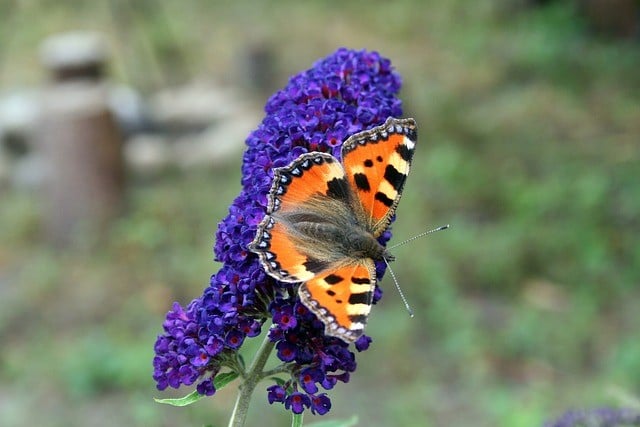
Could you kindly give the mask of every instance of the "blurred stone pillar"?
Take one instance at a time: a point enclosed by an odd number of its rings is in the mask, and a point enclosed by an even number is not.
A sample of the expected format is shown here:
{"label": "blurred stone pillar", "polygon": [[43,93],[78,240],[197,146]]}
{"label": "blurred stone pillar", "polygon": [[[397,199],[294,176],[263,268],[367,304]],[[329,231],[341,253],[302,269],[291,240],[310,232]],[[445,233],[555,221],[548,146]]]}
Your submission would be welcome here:
{"label": "blurred stone pillar", "polygon": [[36,148],[41,150],[45,169],[45,179],[43,187],[43,218],[48,238],[57,246],[69,245],[78,231],[98,234],[119,212],[122,205],[124,178],[121,135],[107,103],[107,86],[103,80],[107,59],[107,52],[103,40],[95,33],[69,33],[50,37],[42,45],[42,60],[51,78],[43,94],[41,113],[35,132]]}

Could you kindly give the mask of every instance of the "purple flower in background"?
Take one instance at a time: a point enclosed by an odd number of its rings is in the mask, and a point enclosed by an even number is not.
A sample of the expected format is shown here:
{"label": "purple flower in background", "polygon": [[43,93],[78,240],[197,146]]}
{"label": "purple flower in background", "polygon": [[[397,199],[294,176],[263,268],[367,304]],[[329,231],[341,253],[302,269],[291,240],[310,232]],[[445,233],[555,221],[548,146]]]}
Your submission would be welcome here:
{"label": "purple flower in background", "polygon": [[[320,388],[331,389],[339,381],[348,382],[350,373],[356,370],[355,355],[342,340],[324,335],[324,325],[299,301],[294,285],[277,282],[265,273],[256,256],[248,251],[247,246],[254,239],[257,227],[266,212],[268,192],[271,188],[274,168],[285,166],[302,154],[311,151],[327,152],[341,158],[341,145],[350,135],[383,123],[387,118],[402,116],[401,103],[396,95],[400,88],[400,77],[392,69],[390,61],[373,52],[340,49],[304,72],[292,77],[286,87],[272,96],[265,106],[266,115],[261,124],[247,137],[242,167],[242,190],[229,209],[229,214],[218,226],[214,250],[216,259],[224,265],[212,278],[202,297],[195,300],[184,310],[176,303],[164,322],[164,334],[158,337],[155,348],[154,377],[160,390],[198,383],[197,389],[200,394],[215,394],[213,379],[224,368],[238,373],[244,368],[236,353],[247,337],[259,335],[267,319],[273,319],[267,336],[275,345],[278,357],[282,363],[281,372],[289,372],[291,380],[284,384],[269,386],[267,396],[270,403],[279,402],[294,413],[302,413],[306,408],[321,416],[330,410],[331,403],[326,393],[317,394]],[[370,337],[362,336],[354,345],[358,351],[366,351],[371,341]],[[385,267],[384,263],[376,267],[379,278],[384,274]],[[392,235],[386,231],[380,239],[384,244]],[[381,298],[381,291],[376,289],[374,302]]]}
{"label": "purple flower in background", "polygon": [[621,408],[598,408],[589,410],[572,410],[567,412],[555,421],[545,423],[543,427],[607,427],[640,426],[640,411]]}

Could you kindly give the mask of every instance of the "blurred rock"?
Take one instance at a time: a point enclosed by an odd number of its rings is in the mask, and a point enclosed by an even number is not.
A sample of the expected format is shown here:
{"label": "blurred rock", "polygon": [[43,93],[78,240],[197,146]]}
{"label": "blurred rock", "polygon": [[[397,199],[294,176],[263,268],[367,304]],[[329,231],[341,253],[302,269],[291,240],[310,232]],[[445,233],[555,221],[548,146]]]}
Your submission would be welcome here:
{"label": "blurred rock", "polygon": [[132,171],[146,175],[159,173],[167,169],[173,162],[173,158],[170,145],[167,137],[157,134],[141,134],[133,137],[128,140],[124,150],[124,154],[127,166]]}
{"label": "blurred rock", "polygon": [[71,31],[51,36],[42,43],[40,53],[41,62],[50,73],[50,77],[56,81],[62,81],[83,79],[101,80],[104,75],[109,58],[107,47],[103,38],[99,33],[88,31]]}
{"label": "blurred rock", "polygon": [[111,111],[114,115],[120,129],[125,137],[152,130],[155,127],[146,103],[138,91],[126,85],[113,84],[108,86],[107,97],[107,101]]}
{"label": "blurred rock", "polygon": [[223,87],[212,82],[196,81],[184,86],[163,90],[152,96],[149,104],[156,130],[162,132],[164,138],[147,135],[136,137],[133,141],[134,147],[126,151],[127,163],[143,172],[149,172],[165,166],[177,166],[184,169],[195,167],[208,167],[222,164],[232,158],[236,161],[244,145],[244,141],[249,133],[259,122],[261,114],[253,109],[250,103],[245,102],[239,91],[229,87]]}
{"label": "blurred rock", "polygon": [[38,94],[36,90],[15,90],[0,96],[0,149],[4,151],[7,156],[15,158],[24,155],[31,150],[30,143],[32,135],[34,124],[38,115],[39,103]]}
{"label": "blurred rock", "polygon": [[36,186],[40,183],[41,179],[36,178],[37,171],[27,178],[24,177],[25,173],[29,175],[31,171],[23,171],[25,160],[33,152],[31,140],[34,126],[38,113],[38,104],[36,91],[31,90],[16,90],[0,96],[0,186],[8,185],[33,188],[34,182]]}
{"label": "blurred rock", "polygon": [[215,166],[230,162],[238,163],[241,151],[244,147],[244,141],[249,133],[260,120],[258,115],[244,113],[219,122],[211,126],[199,134],[179,138],[173,145],[173,157],[177,165],[185,169],[200,166]]}
{"label": "blurred rock", "polygon": [[162,129],[172,132],[178,132],[202,130],[215,122],[234,115],[245,108],[237,91],[227,87],[223,87],[210,82],[196,81],[184,86],[161,90],[150,98],[150,111],[156,122]]}

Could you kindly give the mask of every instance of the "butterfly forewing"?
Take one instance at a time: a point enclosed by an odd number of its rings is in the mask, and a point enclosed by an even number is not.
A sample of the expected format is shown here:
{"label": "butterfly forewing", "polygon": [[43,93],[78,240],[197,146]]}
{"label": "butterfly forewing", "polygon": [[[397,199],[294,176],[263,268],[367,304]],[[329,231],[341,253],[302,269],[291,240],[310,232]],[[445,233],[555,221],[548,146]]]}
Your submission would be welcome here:
{"label": "butterfly forewing", "polygon": [[399,119],[389,118],[384,125],[372,129],[352,136],[344,143],[342,151],[343,163],[350,184],[355,191],[362,206],[363,213],[368,221],[370,229],[377,238],[387,227],[399,201],[404,184],[408,175],[416,141],[416,127],[414,119]]}
{"label": "butterfly forewing", "polygon": [[375,282],[375,267],[372,259],[365,259],[357,263],[336,268],[318,275],[300,286],[299,293],[302,302],[307,307],[326,325],[325,334],[338,337],[348,342],[354,342],[363,332],[371,307]]}
{"label": "butterfly forewing", "polygon": [[337,160],[329,154],[317,152],[310,152],[302,155],[288,166],[276,169],[274,175],[274,184],[272,188],[268,213],[273,213],[277,211],[286,212],[303,208],[312,198],[320,196],[331,196],[334,192],[343,190],[344,185],[339,184],[345,180],[345,173],[343,168]]}

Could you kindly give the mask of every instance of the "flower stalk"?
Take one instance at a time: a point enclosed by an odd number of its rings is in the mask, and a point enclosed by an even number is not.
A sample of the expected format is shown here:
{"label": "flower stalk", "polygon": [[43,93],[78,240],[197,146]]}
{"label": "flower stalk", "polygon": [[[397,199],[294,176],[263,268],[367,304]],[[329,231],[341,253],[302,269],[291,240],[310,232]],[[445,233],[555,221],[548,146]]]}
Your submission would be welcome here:
{"label": "flower stalk", "polygon": [[240,427],[244,426],[252,394],[259,381],[264,378],[263,371],[265,365],[273,349],[275,344],[269,340],[268,334],[265,337],[251,365],[244,378],[244,380],[239,389],[239,393],[229,423],[229,427]]}

